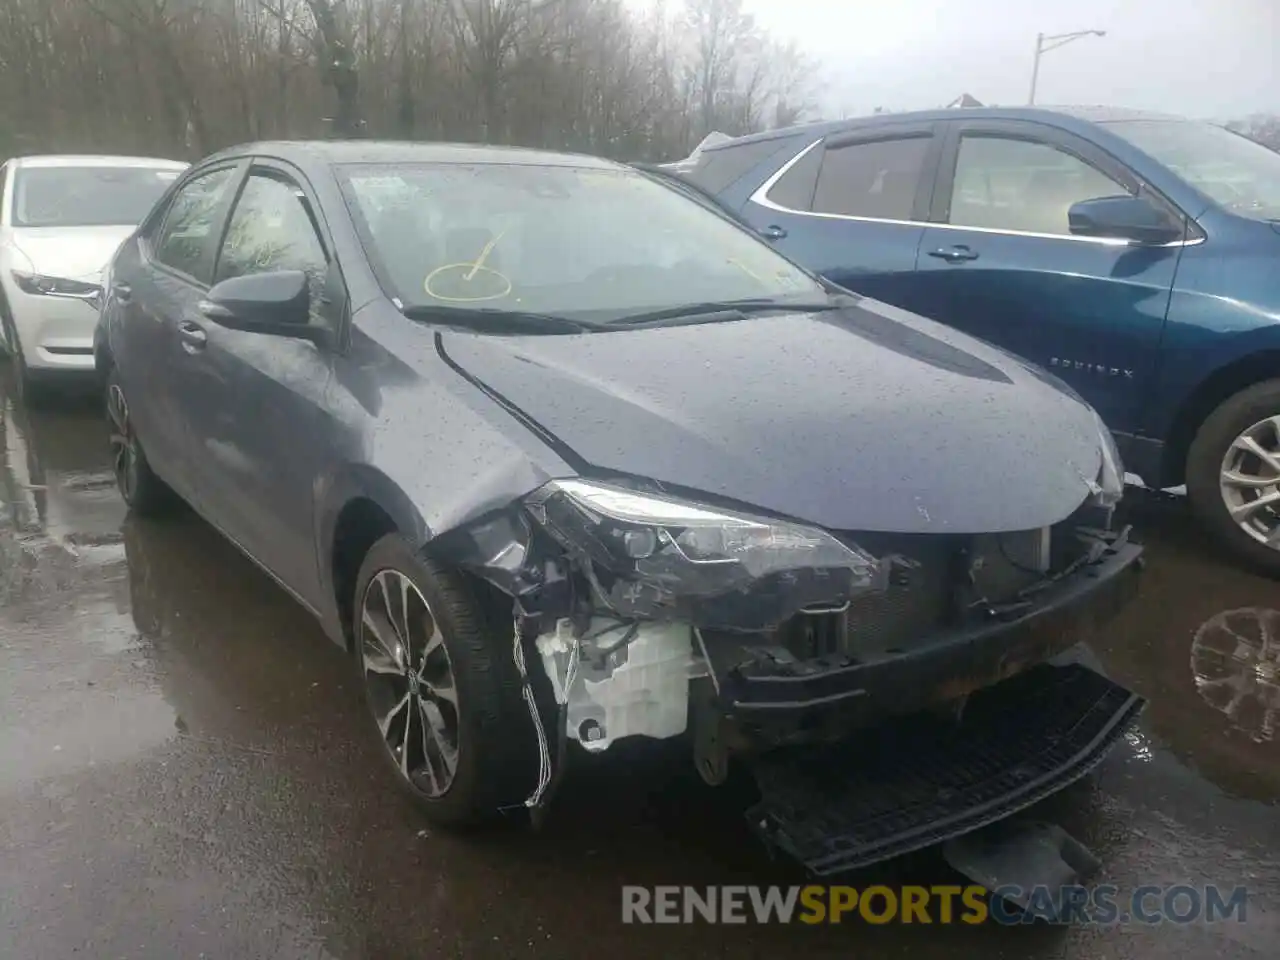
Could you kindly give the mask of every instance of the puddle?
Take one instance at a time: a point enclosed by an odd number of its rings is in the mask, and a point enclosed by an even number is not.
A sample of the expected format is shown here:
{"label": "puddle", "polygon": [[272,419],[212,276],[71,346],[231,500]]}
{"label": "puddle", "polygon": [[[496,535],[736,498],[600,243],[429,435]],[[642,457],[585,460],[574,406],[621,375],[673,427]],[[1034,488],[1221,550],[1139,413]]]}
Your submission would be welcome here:
{"label": "puddle", "polygon": [[1197,690],[1204,701],[1227,717],[1234,727],[1258,743],[1274,740],[1280,709],[1280,610],[1261,607],[1247,607],[1222,612],[1204,622],[1196,632],[1192,643],[1190,664]]}

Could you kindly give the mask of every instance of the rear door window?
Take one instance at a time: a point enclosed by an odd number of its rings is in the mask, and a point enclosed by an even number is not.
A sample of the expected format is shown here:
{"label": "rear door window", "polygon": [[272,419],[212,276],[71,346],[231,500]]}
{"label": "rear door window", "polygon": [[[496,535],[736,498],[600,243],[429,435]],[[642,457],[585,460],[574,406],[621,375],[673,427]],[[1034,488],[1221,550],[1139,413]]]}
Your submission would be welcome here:
{"label": "rear door window", "polygon": [[812,206],[814,212],[890,220],[910,220],[917,191],[931,143],[929,135],[859,142],[827,148],[822,159]]}
{"label": "rear door window", "polygon": [[805,212],[810,211],[818,175],[822,162],[823,152],[820,145],[810,149],[790,166],[780,179],[770,188],[766,196],[769,201],[788,210]]}
{"label": "rear door window", "polygon": [[204,174],[183,185],[174,195],[154,243],[153,258],[160,263],[203,283],[210,283],[213,266],[213,247],[217,240],[215,228],[219,226],[226,192],[233,181],[234,167],[227,167]]}

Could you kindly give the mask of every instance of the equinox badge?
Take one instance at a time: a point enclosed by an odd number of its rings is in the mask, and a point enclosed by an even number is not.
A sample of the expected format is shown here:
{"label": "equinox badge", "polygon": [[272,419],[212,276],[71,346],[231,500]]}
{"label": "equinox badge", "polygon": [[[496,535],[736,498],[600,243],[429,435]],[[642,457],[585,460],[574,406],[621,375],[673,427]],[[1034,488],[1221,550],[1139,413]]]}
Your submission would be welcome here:
{"label": "equinox badge", "polygon": [[1049,362],[1049,366],[1064,369],[1071,369],[1111,377],[1123,377],[1127,379],[1134,379],[1134,370],[1058,357],[1052,357]]}

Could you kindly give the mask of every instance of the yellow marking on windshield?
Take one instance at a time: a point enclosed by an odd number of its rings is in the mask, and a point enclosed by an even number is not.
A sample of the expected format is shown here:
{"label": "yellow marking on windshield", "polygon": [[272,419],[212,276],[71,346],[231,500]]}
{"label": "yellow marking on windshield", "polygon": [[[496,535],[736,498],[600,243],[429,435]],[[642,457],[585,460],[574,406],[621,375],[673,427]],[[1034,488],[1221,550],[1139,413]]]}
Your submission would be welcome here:
{"label": "yellow marking on windshield", "polygon": [[485,269],[485,262],[498,242],[501,240],[509,228],[507,228],[495,236],[485,245],[470,271],[465,275],[464,279],[470,281],[478,270]]}
{"label": "yellow marking on windshield", "polygon": [[[484,265],[494,248],[510,228],[504,229],[486,243],[475,260],[444,264],[432,270],[423,280],[423,290],[434,299],[449,302],[477,302],[501,299],[509,295],[513,288],[512,282],[505,274]],[[464,296],[443,294],[433,289],[433,285],[441,275],[466,270],[460,278],[462,283],[470,284],[478,273],[498,282],[496,286],[487,293],[482,292],[478,294],[470,293]]]}

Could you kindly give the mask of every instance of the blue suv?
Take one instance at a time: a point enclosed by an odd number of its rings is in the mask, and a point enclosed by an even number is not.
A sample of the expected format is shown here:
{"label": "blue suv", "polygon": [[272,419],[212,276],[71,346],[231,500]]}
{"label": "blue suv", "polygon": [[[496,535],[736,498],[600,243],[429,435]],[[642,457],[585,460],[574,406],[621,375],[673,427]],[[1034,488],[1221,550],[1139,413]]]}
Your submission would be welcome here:
{"label": "blue suv", "polygon": [[1280,576],[1280,154],[1217,125],[1173,117],[1119,111],[982,108],[885,115],[773,131],[708,146],[676,167],[684,177],[799,262],[841,285],[987,339],[1056,373],[1095,407],[1115,433],[1128,469],[1154,488],[1185,485],[1193,507],[1206,526],[1239,557]]}

